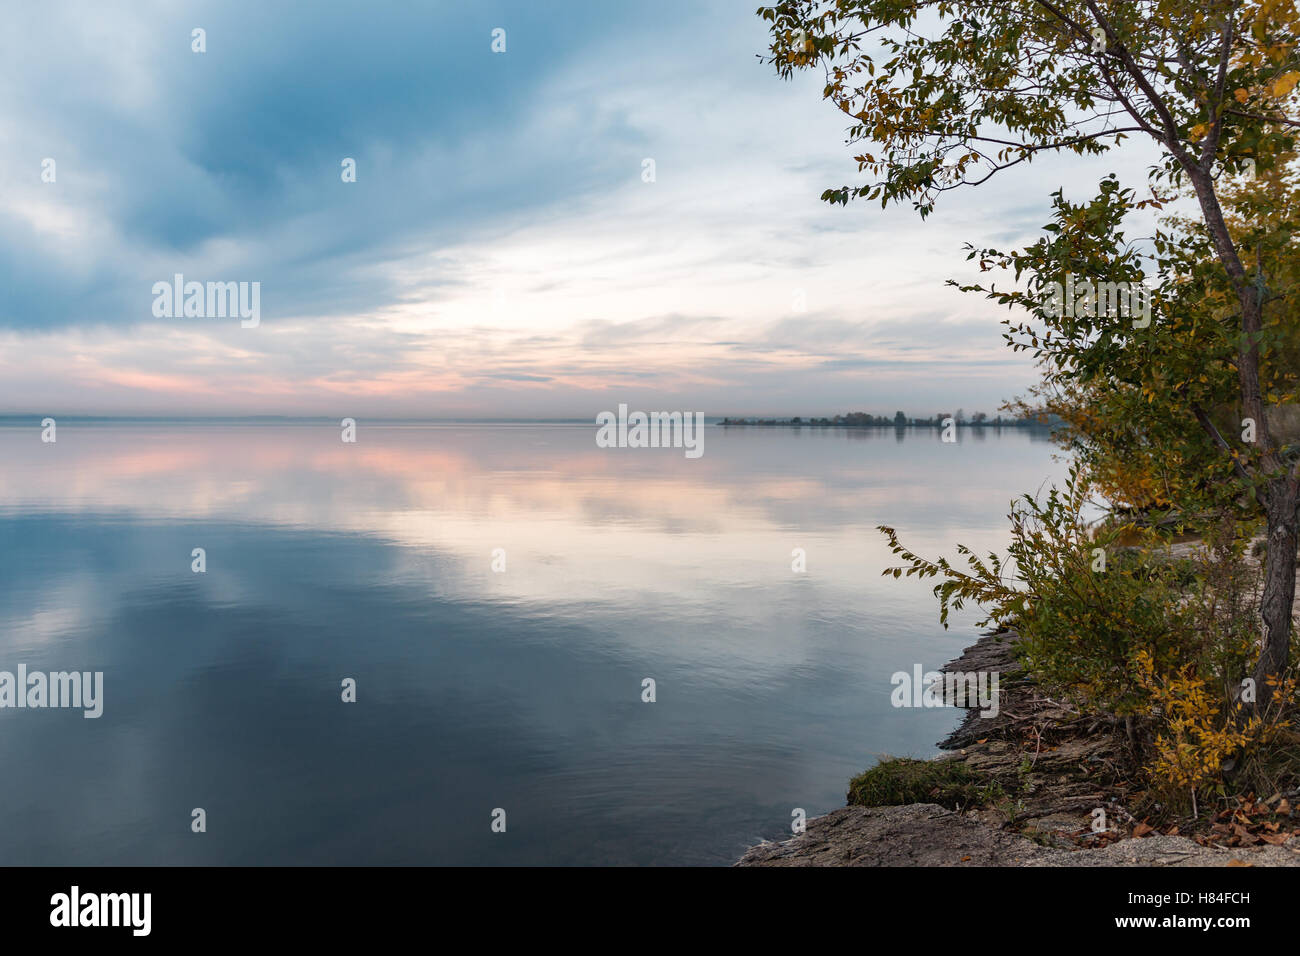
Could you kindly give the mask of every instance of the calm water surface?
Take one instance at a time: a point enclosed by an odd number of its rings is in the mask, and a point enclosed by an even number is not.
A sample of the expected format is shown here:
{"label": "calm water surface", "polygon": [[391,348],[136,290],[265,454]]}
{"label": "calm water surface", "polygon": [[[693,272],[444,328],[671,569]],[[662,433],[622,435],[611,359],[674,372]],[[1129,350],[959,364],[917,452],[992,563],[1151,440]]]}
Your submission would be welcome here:
{"label": "calm water surface", "polygon": [[[37,423],[0,428],[0,669],[104,671],[104,716],[87,721],[78,710],[0,710],[0,864],[727,864],[758,839],[788,836],[793,807],[814,815],[842,805],[848,778],[885,754],[931,756],[958,711],[892,709],[890,675],[918,663],[936,669],[975,638],[972,613],[941,629],[928,583],[880,577],[891,558],[874,526],[891,523],[918,553],[951,555],[958,540],[983,550],[1004,548],[1008,499],[1063,473],[1043,435],[991,430],[945,446],[933,432],[707,428],[702,459],[669,449],[597,449],[594,426],[366,425],[349,446],[331,424],[59,424],[57,444],[42,444]],[[507,810],[507,833],[490,832],[493,808]],[[340,682],[356,679],[358,702],[341,703]],[[206,549],[207,573],[191,573],[191,550]],[[207,833],[191,833],[191,810],[207,811]],[[641,702],[643,678],[657,681],[657,703]],[[807,552],[807,573],[791,572],[793,548]],[[506,571],[492,572],[495,548],[505,549]]]}

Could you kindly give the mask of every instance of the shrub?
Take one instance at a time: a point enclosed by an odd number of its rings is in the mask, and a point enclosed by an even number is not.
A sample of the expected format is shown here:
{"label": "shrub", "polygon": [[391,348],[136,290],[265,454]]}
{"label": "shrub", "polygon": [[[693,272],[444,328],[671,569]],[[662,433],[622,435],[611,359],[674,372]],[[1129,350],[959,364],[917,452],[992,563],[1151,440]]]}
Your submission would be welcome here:
{"label": "shrub", "polygon": [[1267,744],[1276,728],[1257,715],[1234,715],[1235,708],[1225,707],[1221,696],[1212,692],[1191,665],[1171,676],[1157,675],[1150,654],[1138,652],[1137,671],[1142,684],[1150,693],[1160,716],[1154,744],[1154,759],[1148,767],[1159,789],[1170,791],[1213,789],[1223,792],[1223,772],[1243,750]]}
{"label": "shrub", "polygon": [[1119,544],[1123,538],[1142,534],[1131,524],[1113,525],[1097,533],[1081,517],[1090,484],[1078,471],[1072,471],[1065,489],[1051,488],[1042,503],[1027,494],[1014,502],[1009,516],[1012,538],[1007,562],[992,553],[981,559],[965,546],[957,546],[971,570],[961,571],[942,558],[930,563],[901,546],[893,529],[883,528],[892,550],[909,565],[889,570],[885,574],[944,578],[933,590],[940,602],[940,619],[946,628],[950,611],[973,601],[987,613],[979,625],[1015,626],[1022,636],[1020,647],[1028,670],[1040,680],[1072,692],[1088,708],[1120,716],[1142,713],[1149,699],[1132,668],[1139,648],[1150,652],[1158,669],[1175,668],[1184,661],[1190,645],[1197,643],[1192,612],[1183,599],[1190,572],[1182,563],[1152,560],[1151,549]]}
{"label": "shrub", "polygon": [[1258,575],[1245,556],[1249,528],[1229,517],[1205,529],[1204,545],[1177,559],[1158,531],[1117,523],[1090,526],[1082,517],[1090,486],[1086,476],[1074,468],[1063,490],[1053,487],[1041,502],[1028,495],[1014,501],[1010,515],[1012,540],[1006,561],[993,554],[983,558],[959,545],[968,568],[960,569],[943,558],[928,562],[902,547],[893,529],[882,527],[892,551],[907,563],[885,574],[942,578],[934,588],[945,628],[951,610],[974,602],[986,613],[981,623],[1016,627],[1022,636],[1017,648],[1034,679],[1073,697],[1084,712],[1124,717],[1157,790],[1223,789],[1225,769],[1254,758],[1287,727],[1296,684],[1288,679],[1267,714],[1252,714],[1238,702],[1258,641]]}

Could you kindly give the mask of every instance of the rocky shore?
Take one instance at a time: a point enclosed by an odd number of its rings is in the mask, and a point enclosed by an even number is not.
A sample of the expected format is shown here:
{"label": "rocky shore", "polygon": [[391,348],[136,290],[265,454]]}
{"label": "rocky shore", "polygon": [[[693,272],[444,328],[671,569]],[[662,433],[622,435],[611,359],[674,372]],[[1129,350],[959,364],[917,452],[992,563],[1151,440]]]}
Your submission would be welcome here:
{"label": "rocky shore", "polygon": [[1125,839],[1100,848],[1069,850],[1040,844],[1028,837],[933,804],[912,804],[893,807],[846,807],[808,821],[806,833],[787,841],[762,843],[746,852],[736,866],[1033,866],[1051,867],[1176,866],[1300,866],[1300,852],[1283,847],[1267,846],[1228,849],[1202,846],[1185,837],[1162,835]]}
{"label": "rocky shore", "polygon": [[[1170,831],[1162,834],[1127,813],[1118,783],[1127,776],[1124,723],[1081,716],[1068,702],[1052,699],[1021,672],[1014,653],[1015,631],[986,635],[943,669],[949,672],[996,672],[1001,674],[1001,702],[996,716],[984,718],[971,709],[960,726],[939,746],[947,752],[935,760],[953,762],[940,768],[989,783],[995,795],[967,808],[920,801],[891,806],[848,806],[808,821],[805,832],[786,841],[763,843],[748,850],[735,866],[1135,866],[1300,865],[1300,837],[1282,843],[1245,839],[1232,846],[1203,837],[1197,841]],[[1100,808],[1105,827],[1095,826]]]}

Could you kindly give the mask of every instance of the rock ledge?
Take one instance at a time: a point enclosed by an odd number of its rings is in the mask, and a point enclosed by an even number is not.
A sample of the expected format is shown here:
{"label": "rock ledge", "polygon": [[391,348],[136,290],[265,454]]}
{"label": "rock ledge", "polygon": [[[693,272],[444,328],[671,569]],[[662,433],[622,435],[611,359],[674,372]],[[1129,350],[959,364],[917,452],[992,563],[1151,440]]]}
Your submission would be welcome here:
{"label": "rock ledge", "polygon": [[735,866],[910,866],[1175,867],[1247,865],[1264,866],[1300,866],[1300,852],[1273,846],[1227,849],[1207,848],[1180,836],[1159,836],[1124,840],[1099,849],[1068,850],[1041,845],[1016,833],[991,826],[934,804],[912,804],[880,808],[846,807],[808,821],[805,833],[783,842],[765,842],[748,850]]}

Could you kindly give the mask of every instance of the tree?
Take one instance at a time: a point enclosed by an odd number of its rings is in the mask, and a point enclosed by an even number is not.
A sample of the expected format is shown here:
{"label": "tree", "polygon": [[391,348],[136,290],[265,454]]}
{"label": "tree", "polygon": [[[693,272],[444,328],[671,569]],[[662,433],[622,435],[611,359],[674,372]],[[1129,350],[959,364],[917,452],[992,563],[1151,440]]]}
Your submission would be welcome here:
{"label": "tree", "polygon": [[[838,0],[787,0],[758,10],[771,25],[770,62],[783,77],[820,64],[827,74],[824,95],[850,118],[849,142],[864,145],[856,159],[868,182],[826,190],[822,199],[843,204],[852,199],[910,202],[924,218],[940,196],[1051,152],[1102,154],[1139,135],[1158,145],[1162,157],[1151,172],[1152,199],[1139,202],[1110,179],[1091,203],[1075,206],[1056,196],[1056,235],[1029,260],[1003,257],[1001,265],[1016,269],[1086,268],[1085,281],[1143,282],[1140,256],[1124,242],[1120,225],[1127,210],[1160,202],[1159,189],[1188,186],[1195,199],[1201,248],[1188,253],[1166,245],[1155,250],[1162,260],[1160,326],[1136,331],[1107,312],[1063,329],[1067,359],[1087,365],[1076,381],[1123,377],[1133,369],[1125,350],[1142,338],[1181,371],[1196,360],[1199,339],[1230,343],[1234,394],[1214,396],[1251,424],[1250,442],[1217,426],[1201,390],[1137,395],[1167,420],[1196,424],[1266,516],[1268,544],[1261,614],[1265,630],[1254,675],[1261,705],[1271,698],[1270,680],[1288,665],[1300,501],[1300,459],[1285,455],[1266,410],[1271,402],[1260,362],[1269,345],[1264,312],[1271,295],[1266,263],[1248,257],[1226,218],[1219,190],[1225,174],[1267,171],[1297,142],[1293,94],[1300,80],[1300,12],[1293,0]],[[1229,314],[1182,319],[1171,308],[1224,290],[1230,295]],[[1151,343],[1173,318],[1182,351]],[[1036,292],[1063,275],[1033,271]],[[1038,352],[1044,343],[1023,326],[1031,337],[1022,344]],[[1043,319],[1044,305],[1020,301]]]}
{"label": "tree", "polygon": [[[1199,423],[1177,403],[1151,402],[1147,396],[1164,393],[1180,395],[1189,408],[1202,408],[1221,434],[1238,431],[1232,289],[1206,289],[1179,278],[1197,272],[1222,281],[1198,222],[1179,216],[1166,220],[1170,231],[1158,234],[1156,243],[1180,258],[1190,253],[1202,261],[1187,267],[1152,256],[1154,268],[1170,275],[1164,319],[1154,335],[1132,331],[1125,375],[1112,363],[1106,376],[1083,379],[1071,365],[1069,349],[1047,346],[1043,383],[1010,406],[1025,414],[1055,414],[1065,423],[1054,436],[1081,461],[1104,496],[1119,507],[1150,512],[1167,509],[1185,526],[1229,509],[1243,518],[1264,517],[1257,499],[1232,486],[1232,466]],[[1261,176],[1221,183],[1220,192],[1229,228],[1247,260],[1263,263],[1270,291],[1264,306],[1260,364],[1263,394],[1278,399],[1270,403],[1270,424],[1286,458],[1300,435],[1297,418],[1300,407],[1289,403],[1300,367],[1300,166],[1293,156]],[[1029,251],[1013,258],[1017,267],[1035,270]],[[979,255],[999,255],[987,249]]]}

